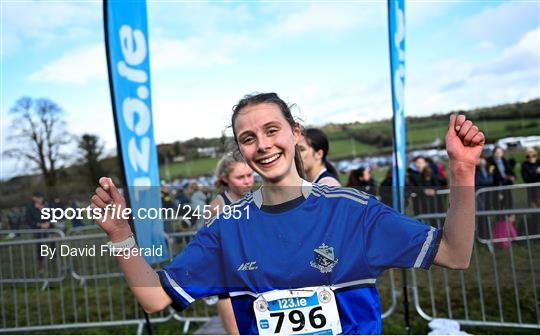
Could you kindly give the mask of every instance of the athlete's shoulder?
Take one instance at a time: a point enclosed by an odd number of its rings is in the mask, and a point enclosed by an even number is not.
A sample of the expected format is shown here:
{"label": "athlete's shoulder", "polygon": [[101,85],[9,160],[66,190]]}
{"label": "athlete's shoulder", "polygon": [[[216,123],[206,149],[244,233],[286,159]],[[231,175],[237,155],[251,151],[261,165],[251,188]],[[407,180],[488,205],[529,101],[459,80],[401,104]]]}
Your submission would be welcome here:
{"label": "athlete's shoulder", "polygon": [[339,180],[334,176],[330,174],[327,174],[329,175],[320,178],[316,183],[324,185],[333,186],[341,186],[341,184]]}
{"label": "athlete's shoulder", "polygon": [[366,206],[370,200],[371,196],[364,192],[353,188],[340,186],[330,186],[313,183],[312,192],[314,196],[329,199],[342,200],[347,202],[351,201],[357,204],[361,205]]}

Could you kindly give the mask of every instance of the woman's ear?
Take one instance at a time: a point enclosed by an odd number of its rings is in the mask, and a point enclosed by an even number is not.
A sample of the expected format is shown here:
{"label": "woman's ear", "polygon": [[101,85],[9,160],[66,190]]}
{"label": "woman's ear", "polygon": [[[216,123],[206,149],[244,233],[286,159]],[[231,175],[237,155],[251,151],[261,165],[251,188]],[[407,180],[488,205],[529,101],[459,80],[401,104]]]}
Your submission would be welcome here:
{"label": "woman's ear", "polygon": [[325,152],[321,149],[319,150],[314,152],[316,160],[317,159],[318,159],[322,160],[324,153]]}
{"label": "woman's ear", "polygon": [[295,125],[292,130],[293,131],[293,135],[295,139],[295,144],[296,146],[299,142],[301,138],[302,134],[301,127],[299,123],[295,123]]}

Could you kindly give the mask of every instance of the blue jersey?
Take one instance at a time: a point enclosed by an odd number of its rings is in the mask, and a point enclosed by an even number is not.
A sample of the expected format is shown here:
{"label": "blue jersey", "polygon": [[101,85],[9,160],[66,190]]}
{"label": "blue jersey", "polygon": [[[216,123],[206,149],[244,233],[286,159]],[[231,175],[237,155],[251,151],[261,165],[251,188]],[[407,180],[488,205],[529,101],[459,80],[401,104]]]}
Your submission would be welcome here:
{"label": "blue jersey", "polygon": [[224,204],[225,205],[229,205],[233,203],[228,194],[226,191],[225,191],[218,193],[218,198],[219,196]]}
{"label": "blue jersey", "polygon": [[339,184],[339,179],[334,175],[329,172],[328,171],[325,167],[320,173],[313,181],[313,183],[318,183],[323,179],[328,177],[332,178],[338,182]]}
{"label": "blue jersey", "polygon": [[367,194],[350,188],[323,186],[306,182],[302,188],[304,199],[291,208],[276,213],[261,210],[262,196],[259,190],[235,203],[241,214],[237,220],[216,219],[200,230],[186,248],[171,263],[158,273],[163,287],[170,296],[176,309],[182,310],[196,299],[225,292],[230,293],[239,331],[243,334],[257,334],[258,330],[252,302],[261,294],[276,289],[289,289],[320,286],[328,286],[334,291],[343,334],[381,334],[380,303],[376,286],[376,278],[386,269],[395,267],[404,268],[414,267],[429,268],[436,253],[441,235],[441,231],[398,213]]}

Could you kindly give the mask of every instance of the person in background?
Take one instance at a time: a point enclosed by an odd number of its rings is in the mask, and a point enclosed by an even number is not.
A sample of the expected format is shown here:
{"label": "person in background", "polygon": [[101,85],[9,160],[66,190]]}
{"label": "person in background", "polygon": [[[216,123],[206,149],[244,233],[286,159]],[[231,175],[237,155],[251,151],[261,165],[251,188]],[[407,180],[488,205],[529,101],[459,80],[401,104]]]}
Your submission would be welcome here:
{"label": "person in background", "polygon": [[422,185],[422,178],[421,174],[423,170],[427,165],[427,163],[424,157],[422,156],[418,156],[414,158],[413,159],[409,166],[407,170],[408,185],[412,187],[416,187]]}
{"label": "person in background", "polygon": [[441,186],[441,179],[434,177],[433,171],[430,166],[427,166],[422,169],[421,176],[420,189],[418,197],[420,207],[417,213],[435,213],[439,211],[442,207],[440,198],[437,198],[437,191]]}
{"label": "person in background", "polygon": [[[224,207],[229,206],[243,197],[250,192],[254,182],[253,171],[239,155],[235,155],[231,152],[224,155],[217,165],[215,174],[216,180],[215,184],[219,193],[210,203],[210,210],[215,217],[224,210]],[[231,302],[230,296],[226,293],[218,294],[217,310],[227,334],[236,336],[239,332]]]}
{"label": "person in background", "polygon": [[[72,229],[75,228],[79,227],[84,226],[82,219],[77,216],[75,216],[72,220]],[[70,202],[70,207],[74,209],[76,209],[80,208],[80,204],[76,197],[73,197]]]}
{"label": "person in background", "polygon": [[373,195],[376,195],[376,184],[374,180],[371,175],[371,171],[369,167],[360,167],[360,168],[352,170],[349,175],[347,186],[360,190]]}
{"label": "person in background", "polygon": [[168,185],[162,185],[161,188],[161,195],[162,207],[165,208],[174,208],[173,199],[170,188]]}
{"label": "person in background", "polygon": [[493,239],[498,241],[494,243],[494,247],[501,249],[509,249],[511,246],[511,241],[518,236],[517,231],[515,225],[516,221],[516,217],[513,213],[512,215],[502,217],[498,222],[496,222],[493,228]]}
{"label": "person in background", "polygon": [[298,148],[301,155],[307,180],[312,182],[330,186],[341,186],[338,173],[334,166],[326,159],[329,152],[329,142],[327,136],[322,130],[315,128],[308,128],[303,133],[303,135],[298,144]]}
{"label": "person in background", "polygon": [[392,192],[393,174],[393,167],[389,166],[385,175],[385,177],[381,183],[379,187],[379,193],[381,202],[385,204],[390,207],[393,207],[393,196]]}
{"label": "person in background", "polygon": [[[475,170],[475,190],[486,187],[490,187],[493,186],[493,174],[494,166],[488,166],[487,159],[484,157],[479,157]],[[489,229],[487,219],[488,218],[484,216],[480,216],[477,220],[477,232],[478,236],[482,239],[489,239]],[[492,208],[491,199],[486,193],[483,192],[478,194],[477,199],[477,210],[481,211],[483,210],[487,210]]]}
{"label": "person in background", "polygon": [[211,210],[214,216],[222,212],[224,206],[232,204],[250,192],[254,182],[253,170],[239,157],[238,157],[232,153],[227,153],[222,158],[217,165],[215,174],[216,180],[215,184],[218,192],[218,194],[210,203]]}
{"label": "person in background", "polygon": [[[523,162],[521,166],[521,171],[523,179],[525,183],[536,183],[540,182],[540,160],[538,160],[538,155],[536,150],[532,147],[526,149],[526,161]],[[540,187],[537,187],[532,188],[528,188],[528,193],[529,205],[535,208],[540,206]]]}
{"label": "person in background", "polygon": [[[501,147],[497,146],[493,149],[492,156],[489,161],[489,165],[494,167],[493,171],[494,186],[505,186],[514,184],[515,178],[515,174],[513,168],[515,163],[513,160],[507,161],[504,157],[504,151]],[[512,196],[510,190],[504,190],[493,193],[494,198],[493,203],[496,209],[507,209],[512,208]]]}
{"label": "person in background", "polygon": [[[174,209],[173,196],[171,192],[171,190],[169,186],[165,184],[162,184],[160,189],[161,201],[161,205],[162,209]],[[171,232],[175,231],[174,225],[173,224],[174,222],[172,218],[163,218],[163,222],[164,226],[166,232]]]}
{"label": "person in background", "polygon": [[201,228],[204,224],[204,219],[203,215],[204,211],[204,206],[207,202],[207,198],[205,193],[200,189],[196,181],[194,180],[190,182],[189,181],[187,194],[190,195],[190,208],[192,215],[190,215],[191,225],[197,229]]}
{"label": "person in background", "polygon": [[486,157],[480,157],[476,166],[475,173],[475,185],[476,189],[483,187],[489,187],[494,185],[494,181],[493,174],[494,166],[488,167],[488,163]]}
{"label": "person in background", "polygon": [[[26,210],[26,221],[29,228],[33,229],[44,230],[53,228],[52,224],[49,222],[41,219],[41,210],[45,207],[44,198],[42,194],[37,192],[33,194],[31,203],[27,205]],[[38,264],[39,271],[42,272],[43,270],[43,261],[45,257],[42,257],[40,252],[41,244],[37,243],[36,246],[36,253]],[[48,237],[47,233],[38,232],[34,235],[36,239],[43,239]],[[49,246],[52,247],[54,243],[50,243]]]}
{"label": "person in background", "polygon": [[426,158],[425,159],[427,164],[430,168],[432,172],[432,178],[437,180],[436,184],[443,188],[447,188],[448,184],[444,167],[444,165],[435,158],[428,157]]}
{"label": "person in background", "polygon": [[[47,208],[64,210],[65,209],[65,205],[61,198],[56,196],[57,197],[54,197],[52,201],[49,201],[45,202],[45,207]],[[63,231],[67,230],[66,229],[66,224],[65,219],[59,219],[55,224],[55,228],[60,229]]]}
{"label": "person in background", "polygon": [[[538,160],[538,155],[536,150],[532,147],[526,149],[526,161],[522,162],[521,171],[522,176],[525,183],[536,183],[540,182],[540,160]],[[528,217],[526,230],[523,234],[531,235],[540,233],[540,214],[537,213]],[[529,207],[536,208],[540,207],[540,186],[536,186],[532,187],[527,187],[528,200]]]}
{"label": "person in background", "polygon": [[435,191],[434,186],[435,180],[432,179],[432,171],[424,156],[416,156],[411,162],[407,170],[408,189],[408,193],[411,197],[413,202],[413,210],[415,215],[422,214],[430,208],[428,204],[431,198],[435,196]]}

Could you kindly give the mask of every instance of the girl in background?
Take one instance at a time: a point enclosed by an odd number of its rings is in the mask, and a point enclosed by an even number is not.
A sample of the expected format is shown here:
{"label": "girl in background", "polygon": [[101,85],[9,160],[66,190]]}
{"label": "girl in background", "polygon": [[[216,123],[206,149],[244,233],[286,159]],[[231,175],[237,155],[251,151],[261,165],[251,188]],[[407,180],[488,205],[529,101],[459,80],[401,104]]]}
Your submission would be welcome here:
{"label": "girl in background", "polygon": [[300,152],[307,180],[316,183],[332,186],[340,186],[340,184],[337,171],[333,165],[326,159],[329,152],[329,142],[327,136],[322,130],[315,128],[307,128],[298,144],[298,148]]}
{"label": "girl in background", "polygon": [[219,193],[210,204],[214,216],[221,212],[224,206],[233,203],[243,197],[250,192],[254,182],[253,171],[241,158],[236,158],[233,153],[227,153],[222,157],[217,166],[215,174],[216,178],[215,184]]}

